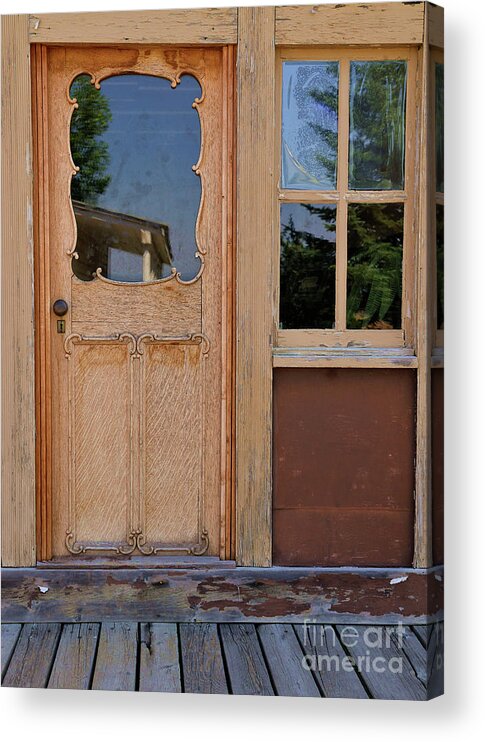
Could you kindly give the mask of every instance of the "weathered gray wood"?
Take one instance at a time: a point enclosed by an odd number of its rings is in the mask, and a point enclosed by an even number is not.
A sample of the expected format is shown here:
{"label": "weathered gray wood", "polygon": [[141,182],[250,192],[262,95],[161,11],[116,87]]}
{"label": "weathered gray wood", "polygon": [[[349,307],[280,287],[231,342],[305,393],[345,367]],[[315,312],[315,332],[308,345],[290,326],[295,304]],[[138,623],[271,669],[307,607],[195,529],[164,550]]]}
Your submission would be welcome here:
{"label": "weathered gray wood", "polygon": [[[443,639],[442,624],[435,624],[432,629],[427,650],[409,628],[374,626],[337,626],[270,624],[221,624],[180,624],[180,656],[176,624],[142,624],[118,623],[68,625],[50,624],[2,625],[4,658],[11,654],[3,685],[20,687],[88,688],[93,674],[92,689],[137,690],[207,693],[318,696],[353,698],[418,699],[433,698],[443,692]],[[393,672],[388,665],[390,660],[400,660],[402,672]],[[139,682],[137,682],[137,652],[139,652]],[[371,665],[376,658],[380,666]],[[360,669],[357,673],[352,662]]]}
{"label": "weathered gray wood", "polygon": [[100,625],[96,623],[86,623],[84,624],[68,624],[64,625],[48,685],[49,688],[85,690],[89,688],[93,668],[100,629]]}
{"label": "weathered gray wood", "polygon": [[45,688],[48,682],[54,656],[56,651],[61,630],[61,624],[27,624],[23,627],[3,680],[3,685],[10,687]]}
{"label": "weathered gray wood", "polygon": [[6,624],[2,623],[1,628],[1,677],[3,678],[14,649],[18,639],[22,626],[21,624]]}
{"label": "weathered gray wood", "polygon": [[102,623],[94,675],[91,689],[98,690],[136,690],[136,667],[137,655],[138,627],[136,623],[128,622]]}
{"label": "weathered gray wood", "polygon": [[250,624],[220,624],[220,631],[232,693],[239,695],[263,695],[267,696],[274,695],[270,677],[264,661],[255,626]]}
{"label": "weathered gray wood", "polygon": [[291,625],[275,624],[273,625],[262,625],[258,627],[258,632],[265,654],[266,659],[277,694],[287,696],[321,697],[311,671],[305,667],[303,663],[304,657],[302,649]]}
{"label": "weathered gray wood", "polygon": [[424,648],[417,636],[410,627],[402,626],[397,633],[392,633],[392,642],[398,649],[402,649],[406,655],[414,670],[416,675],[426,688],[428,681],[428,653],[425,647]]}
{"label": "weathered gray wood", "polygon": [[[314,670],[316,679],[324,696],[331,698],[368,698],[368,695],[359,677],[355,671],[341,642],[335,626],[329,625],[310,625],[294,627],[299,636],[304,648],[308,663]],[[353,643],[352,635],[353,627],[342,627],[344,642]]]}
{"label": "weathered gray wood", "polygon": [[181,673],[178,646],[177,624],[170,623],[146,623],[140,625],[140,667],[139,691],[181,692]]}
{"label": "weathered gray wood", "polygon": [[[319,623],[416,623],[429,621],[426,611],[435,616],[441,615],[443,600],[443,582],[433,578],[440,570],[419,571],[408,569],[351,569],[347,570],[273,567],[265,569],[239,567],[208,570],[166,569],[8,569],[2,570],[2,609],[4,621],[14,623],[26,621],[49,622],[120,621],[237,623],[248,622],[301,623],[311,618]],[[40,593],[39,579],[48,590]]]}
{"label": "weathered gray wood", "polygon": [[179,627],[180,633],[183,674],[184,692],[189,693],[228,694],[228,688],[224,670],[222,655],[216,624],[181,624]]}
{"label": "weathered gray wood", "polygon": [[[357,671],[362,677],[373,698],[391,700],[426,700],[426,692],[424,686],[417,677],[412,666],[403,651],[398,649],[387,636],[386,629],[396,627],[370,626],[356,626],[356,637],[348,648],[356,664]],[[340,637],[342,634],[342,627],[337,627]]]}
{"label": "weathered gray wood", "polygon": [[427,695],[428,699],[434,698],[444,693],[444,626],[442,622],[438,622],[432,628],[427,652],[428,666],[428,674]]}
{"label": "weathered gray wood", "polygon": [[444,693],[444,643],[443,622],[422,626],[411,626],[412,630],[416,635],[423,646],[426,657],[425,666],[427,697],[431,699]]}
{"label": "weathered gray wood", "polygon": [[429,638],[432,630],[432,625],[426,624],[428,625],[413,625],[412,628],[418,637],[423,646],[427,647],[429,642]]}

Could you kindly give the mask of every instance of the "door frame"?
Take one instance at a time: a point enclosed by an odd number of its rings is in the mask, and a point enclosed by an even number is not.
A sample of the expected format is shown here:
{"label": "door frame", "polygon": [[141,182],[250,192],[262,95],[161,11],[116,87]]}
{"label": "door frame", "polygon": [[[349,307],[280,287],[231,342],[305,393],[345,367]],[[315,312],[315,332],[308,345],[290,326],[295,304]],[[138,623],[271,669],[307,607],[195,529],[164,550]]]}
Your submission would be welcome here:
{"label": "door frame", "polygon": [[[50,145],[58,139],[54,122],[58,115],[56,110],[48,112],[43,103],[46,89],[49,84],[49,47],[44,44],[32,44],[31,51],[33,144],[34,256],[36,407],[36,522],[37,562],[48,564],[55,553],[53,531],[55,495],[51,488],[56,473],[62,466],[54,460],[56,419],[58,403],[56,399],[56,335],[52,336],[52,303],[58,292],[53,294],[52,282],[57,273],[52,240],[58,227],[48,223],[53,212],[51,198],[58,199],[63,193],[51,194],[52,173],[56,169],[49,166],[49,157],[57,156]],[[221,146],[222,199],[214,207],[219,210],[222,227],[220,289],[222,324],[220,334],[222,372],[221,381],[220,443],[221,457],[219,473],[220,489],[213,496],[219,500],[220,516],[218,559],[229,560],[233,558],[232,537],[232,478],[233,355],[232,349],[233,319],[233,177],[234,50],[232,46],[217,47],[222,66],[220,75],[223,92],[220,114],[222,119]],[[176,563],[179,557],[164,555],[160,557],[150,557],[147,566],[161,566],[169,561]],[[100,552],[95,564],[121,564],[120,559],[106,558]],[[67,565],[76,565],[79,561],[59,557],[54,561]],[[209,204],[202,185],[202,203]],[[208,172],[203,182],[210,191]],[[200,47],[185,48],[189,54]],[[201,141],[201,153],[208,150]],[[66,424],[65,415],[61,414],[62,424]],[[156,45],[166,51],[167,45]],[[210,168],[210,162],[206,162],[203,168]],[[65,153],[58,154],[65,162]],[[194,557],[194,563],[200,561],[200,557]],[[48,130],[54,126],[54,133]]]}
{"label": "door frame", "polygon": [[40,298],[33,288],[35,227],[32,217],[37,208],[32,172],[33,148],[30,44],[114,44],[226,45],[237,49],[236,99],[237,165],[233,218],[237,224],[235,258],[234,387],[233,444],[238,455],[233,457],[232,538],[236,563],[247,566],[271,566],[272,557],[272,376],[275,333],[275,286],[274,243],[277,225],[275,123],[275,45],[331,45],[416,44],[422,61],[420,138],[418,166],[423,174],[417,193],[415,212],[419,218],[417,273],[419,277],[416,316],[422,318],[417,325],[418,404],[417,409],[418,459],[416,467],[415,567],[428,567],[431,562],[431,530],[430,511],[431,471],[430,420],[431,398],[430,376],[432,339],[429,325],[429,171],[429,89],[428,70],[429,46],[443,47],[443,8],[425,3],[377,3],[365,8],[351,5],[200,9],[95,13],[73,13],[3,16],[2,21],[3,141],[2,178],[4,183],[2,206],[3,275],[2,354],[3,566],[28,566],[36,564],[36,430],[35,355],[34,304]]}

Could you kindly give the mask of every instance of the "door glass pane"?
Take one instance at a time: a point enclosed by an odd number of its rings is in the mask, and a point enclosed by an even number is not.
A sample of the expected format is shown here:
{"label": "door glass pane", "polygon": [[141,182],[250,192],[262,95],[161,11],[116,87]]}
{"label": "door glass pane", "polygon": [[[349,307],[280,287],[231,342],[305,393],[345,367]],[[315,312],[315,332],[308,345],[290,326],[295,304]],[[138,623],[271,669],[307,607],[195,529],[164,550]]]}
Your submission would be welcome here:
{"label": "door glass pane", "polygon": [[437,274],[437,329],[444,329],[444,207],[440,204],[436,204],[436,252]]}
{"label": "door glass pane", "polygon": [[444,192],[444,65],[441,63],[436,63],[435,68],[435,132],[436,154],[436,192]]}
{"label": "door glass pane", "polygon": [[407,68],[406,61],[368,61],[364,62],[352,62],[350,66],[350,130],[349,153],[349,187],[353,189],[384,190],[395,189],[399,190],[404,188],[406,84]]}
{"label": "door glass pane", "polygon": [[350,204],[348,208],[348,254],[347,277],[347,328],[352,329],[397,329],[401,327],[403,234],[403,220],[404,208],[403,204]]}
{"label": "door glass pane", "polygon": [[281,209],[280,307],[280,329],[315,328],[325,329],[334,327],[335,315],[335,273],[336,251],[336,206],[317,204],[282,204]]}
{"label": "door glass pane", "polygon": [[337,160],[338,90],[339,67],[338,62],[284,62],[283,67],[282,123],[282,169],[281,188],[308,190],[330,190],[336,188]]}
{"label": "door glass pane", "polygon": [[191,167],[198,161],[201,141],[199,116],[192,104],[201,93],[199,83],[191,75],[183,76],[179,85],[174,89],[168,80],[146,75],[126,74],[105,79],[98,90],[87,75],[80,75],[71,85],[70,96],[77,99],[78,107],[74,110],[71,123],[71,151],[73,160],[79,171],[72,179],[71,196],[78,229],[76,249],[79,257],[72,262],[74,274],[84,280],[91,280],[98,267],[105,277],[124,282],[157,280],[168,276],[175,267],[185,281],[194,278],[200,269],[200,260],[196,256],[195,226],[200,203],[201,183]]}

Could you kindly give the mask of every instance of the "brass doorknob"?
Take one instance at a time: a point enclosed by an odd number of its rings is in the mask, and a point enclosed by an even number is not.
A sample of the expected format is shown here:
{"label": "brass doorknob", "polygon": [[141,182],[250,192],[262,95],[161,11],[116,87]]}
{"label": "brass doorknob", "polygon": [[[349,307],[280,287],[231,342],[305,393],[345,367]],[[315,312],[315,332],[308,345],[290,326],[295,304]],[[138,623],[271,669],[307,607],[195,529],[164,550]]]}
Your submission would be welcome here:
{"label": "brass doorknob", "polygon": [[68,305],[66,301],[62,299],[58,299],[54,302],[53,307],[53,311],[57,316],[61,317],[65,315],[68,311]]}

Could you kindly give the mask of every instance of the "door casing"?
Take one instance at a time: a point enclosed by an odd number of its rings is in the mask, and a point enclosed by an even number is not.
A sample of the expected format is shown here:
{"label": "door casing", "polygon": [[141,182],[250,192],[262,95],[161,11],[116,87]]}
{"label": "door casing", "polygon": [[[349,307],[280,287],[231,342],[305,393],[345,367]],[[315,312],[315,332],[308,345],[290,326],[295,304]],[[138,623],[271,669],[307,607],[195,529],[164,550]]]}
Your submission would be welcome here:
{"label": "door casing", "polygon": [[[201,353],[206,364],[203,410],[219,404],[221,423],[210,441],[205,440],[205,457],[218,457],[219,465],[208,477],[204,466],[205,490],[218,491],[217,506],[213,495],[201,518],[217,522],[218,537],[204,553],[224,559],[233,557],[234,480],[233,429],[233,221],[234,56],[232,47],[191,49],[154,47],[109,48],[49,47],[34,44],[32,49],[35,179],[35,287],[37,339],[36,345],[37,505],[37,538],[38,560],[43,563],[60,551],[59,540],[65,524],[56,522],[59,513],[70,509],[72,474],[69,448],[73,435],[65,411],[70,409],[69,381],[59,386],[58,380],[69,376],[73,350],[100,344],[94,338],[103,336],[112,353],[145,362],[161,340],[176,358],[183,344],[188,354]],[[96,279],[91,286],[96,291],[120,288],[135,306],[144,300],[142,292],[164,291],[169,300],[187,289],[201,296],[202,325],[190,333],[188,326],[178,326],[175,319],[170,328],[151,326],[152,337],[139,338],[144,334],[143,326],[122,327],[110,318],[104,324],[83,322],[70,313],[66,318],[66,334],[59,336],[51,309],[52,302],[62,294],[70,293],[65,266],[75,246],[74,220],[70,203],[68,170],[72,168],[69,150],[69,121],[73,109],[67,93],[72,79],[83,71],[93,72],[100,79],[111,74],[132,71],[150,73],[150,64],[152,73],[174,78],[185,72],[204,77],[211,93],[219,92],[201,101],[208,111],[201,114],[202,134],[201,154],[197,167],[201,170],[202,194],[198,223],[200,251],[207,252],[202,279],[188,286],[158,284],[126,287],[104,286]],[[219,400],[211,391],[214,375],[221,380]],[[68,485],[61,508],[55,498]],[[218,350],[218,360],[207,364],[214,347]],[[219,285],[218,307],[214,300],[213,285]],[[219,256],[215,252],[217,227],[220,234]],[[120,293],[106,306],[119,306]],[[156,556],[164,564],[165,552],[160,549]],[[211,163],[210,153],[217,153],[219,161]],[[176,340],[190,337],[189,346]],[[59,177],[67,183],[61,189],[58,185]],[[220,126],[207,126],[218,118]],[[219,174],[208,172],[211,165]],[[72,307],[79,306],[82,295]],[[150,564],[158,561],[151,555]],[[100,549],[99,557],[107,555]]]}

